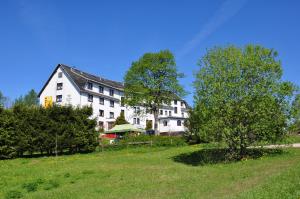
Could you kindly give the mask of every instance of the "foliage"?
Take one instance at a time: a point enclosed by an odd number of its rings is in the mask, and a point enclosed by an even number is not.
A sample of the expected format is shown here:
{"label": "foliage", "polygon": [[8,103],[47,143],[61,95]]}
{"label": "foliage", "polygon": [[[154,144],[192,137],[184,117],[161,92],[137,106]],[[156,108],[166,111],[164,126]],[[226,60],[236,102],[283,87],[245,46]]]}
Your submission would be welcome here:
{"label": "foliage", "polygon": [[16,105],[21,104],[23,104],[29,106],[35,106],[39,105],[39,103],[38,94],[32,89],[24,96],[25,97],[21,96],[15,100],[14,104]]}
{"label": "foliage", "polygon": [[147,113],[152,113],[154,116],[154,125],[156,133],[157,131],[157,121],[159,108],[164,104],[162,103],[168,104],[176,98],[181,97],[185,94],[183,87],[179,84],[178,79],[183,77],[183,74],[178,72],[176,66],[175,59],[172,53],[168,50],[164,50],[157,53],[147,53],[142,56],[138,61],[133,62],[130,68],[127,72],[124,79],[125,89],[124,88],[125,98],[125,103],[131,106],[137,106],[141,105],[145,108]]}
{"label": "foliage", "polygon": [[22,193],[18,191],[13,190],[11,191],[10,191],[6,194],[5,199],[16,199],[24,197],[23,196],[23,194]]}
{"label": "foliage", "polygon": [[19,157],[28,154],[32,155],[38,152],[41,154],[53,155],[56,150],[60,153],[69,152],[69,153],[94,151],[97,144],[96,140],[97,136],[95,130],[96,121],[88,118],[92,115],[92,108],[88,107],[78,108],[73,108],[70,106],[53,106],[49,108],[45,108],[38,106],[29,106],[22,104],[17,104],[11,109],[1,110],[0,119],[0,159]]}
{"label": "foliage", "polygon": [[300,132],[300,94],[296,95],[294,100],[292,104],[291,117],[292,117],[291,120],[290,130],[292,133],[296,132]]}
{"label": "foliage", "polygon": [[154,136],[144,135],[140,135],[138,136],[126,136],[124,139],[120,140],[120,144],[129,145],[127,144],[133,143],[131,144],[142,142],[150,142],[147,144],[151,144],[153,146],[185,146],[186,144],[185,140],[181,137],[165,136]]}
{"label": "foliage", "polygon": [[0,108],[4,108],[7,101],[7,98],[3,95],[1,91],[0,92]]}
{"label": "foliage", "polygon": [[124,115],[124,113],[125,112],[121,111],[120,116],[116,118],[116,121],[114,123],[114,127],[116,125],[129,124],[128,120],[127,122]]}
{"label": "foliage", "polygon": [[243,157],[247,146],[262,141],[273,142],[284,137],[290,108],[289,104],[295,87],[289,82],[285,82],[281,80],[282,72],[281,62],[277,59],[277,51],[259,46],[248,45],[244,48],[239,48],[232,46],[221,48],[217,47],[209,50],[199,62],[200,68],[196,75],[196,79],[194,85],[196,91],[194,98],[195,104],[188,122],[189,126],[191,132],[199,134],[200,138],[209,141],[225,141],[228,145],[232,154],[235,154],[238,159]]}
{"label": "foliage", "polygon": [[151,120],[147,120],[146,122],[146,126],[145,130],[147,131],[148,130],[152,130],[152,121]]}

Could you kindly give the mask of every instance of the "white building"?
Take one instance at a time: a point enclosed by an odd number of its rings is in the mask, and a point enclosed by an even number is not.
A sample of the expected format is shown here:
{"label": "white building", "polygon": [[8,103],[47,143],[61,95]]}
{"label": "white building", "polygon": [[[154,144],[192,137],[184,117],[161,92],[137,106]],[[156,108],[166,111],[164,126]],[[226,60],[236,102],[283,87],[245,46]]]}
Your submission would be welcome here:
{"label": "white building", "polygon": [[[84,106],[92,106],[93,110],[93,117],[97,119],[98,128],[103,128],[107,130],[111,128],[116,118],[120,115],[121,111],[124,111],[125,119],[132,124],[139,128],[145,128],[147,120],[154,121],[153,115],[144,113],[143,107],[134,107],[124,106],[122,102],[124,98],[124,88],[123,83],[109,80],[83,72],[77,69],[59,63],[39,93],[40,102],[43,106],[47,106],[47,102],[51,104],[53,102],[61,105]],[[161,133],[180,133],[185,132],[184,121],[188,116],[187,110],[188,104],[183,100],[174,100],[171,105],[164,105],[159,111],[159,118],[158,131]]]}

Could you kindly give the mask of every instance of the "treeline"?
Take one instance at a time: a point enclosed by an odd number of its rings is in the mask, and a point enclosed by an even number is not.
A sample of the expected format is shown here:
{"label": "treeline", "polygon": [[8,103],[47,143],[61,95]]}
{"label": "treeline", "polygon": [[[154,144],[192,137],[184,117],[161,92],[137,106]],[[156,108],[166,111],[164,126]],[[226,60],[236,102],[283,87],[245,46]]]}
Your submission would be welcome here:
{"label": "treeline", "polygon": [[9,109],[0,108],[0,159],[4,159],[20,157],[27,155],[39,154],[46,155],[52,155],[56,153],[66,153],[87,152],[94,151],[97,144],[97,134],[95,130],[96,121],[88,118],[92,115],[92,107],[77,108],[73,108],[69,106],[53,106],[48,108],[44,108],[39,106],[28,106],[21,103],[15,105]]}

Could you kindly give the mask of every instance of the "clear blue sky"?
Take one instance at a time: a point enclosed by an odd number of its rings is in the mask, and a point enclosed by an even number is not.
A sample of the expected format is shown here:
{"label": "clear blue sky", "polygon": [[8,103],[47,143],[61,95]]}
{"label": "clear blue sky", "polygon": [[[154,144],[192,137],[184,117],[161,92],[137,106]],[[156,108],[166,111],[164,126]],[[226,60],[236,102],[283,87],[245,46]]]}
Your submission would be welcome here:
{"label": "clear blue sky", "polygon": [[[181,82],[189,92],[193,92],[191,84],[194,78],[193,73],[197,68],[197,61],[205,53],[206,49],[218,45],[235,44],[241,46],[249,43],[260,44],[278,51],[284,70],[284,78],[300,85],[300,1],[272,0],[229,0],[201,1],[197,0],[179,1],[166,0],[130,1],[115,1],[111,0],[103,1],[93,1],[53,0],[43,1],[19,0],[1,0],[0,8],[0,90],[12,100],[25,93],[32,88],[39,91],[57,64],[62,63],[114,80],[122,81],[124,73],[130,66],[132,61],[136,60],[146,52],[154,52],[163,49],[169,49],[175,54],[179,70],[187,75]],[[193,102],[192,93],[186,97],[188,102]]]}

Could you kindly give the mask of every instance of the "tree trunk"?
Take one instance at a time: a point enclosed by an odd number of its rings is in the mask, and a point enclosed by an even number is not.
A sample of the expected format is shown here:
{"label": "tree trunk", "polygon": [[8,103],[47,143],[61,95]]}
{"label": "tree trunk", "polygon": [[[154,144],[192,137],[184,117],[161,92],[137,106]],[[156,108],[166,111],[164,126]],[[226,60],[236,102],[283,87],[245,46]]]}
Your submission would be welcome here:
{"label": "tree trunk", "polygon": [[158,111],[156,111],[158,110],[154,111],[154,127],[155,135],[159,135],[158,126]]}

